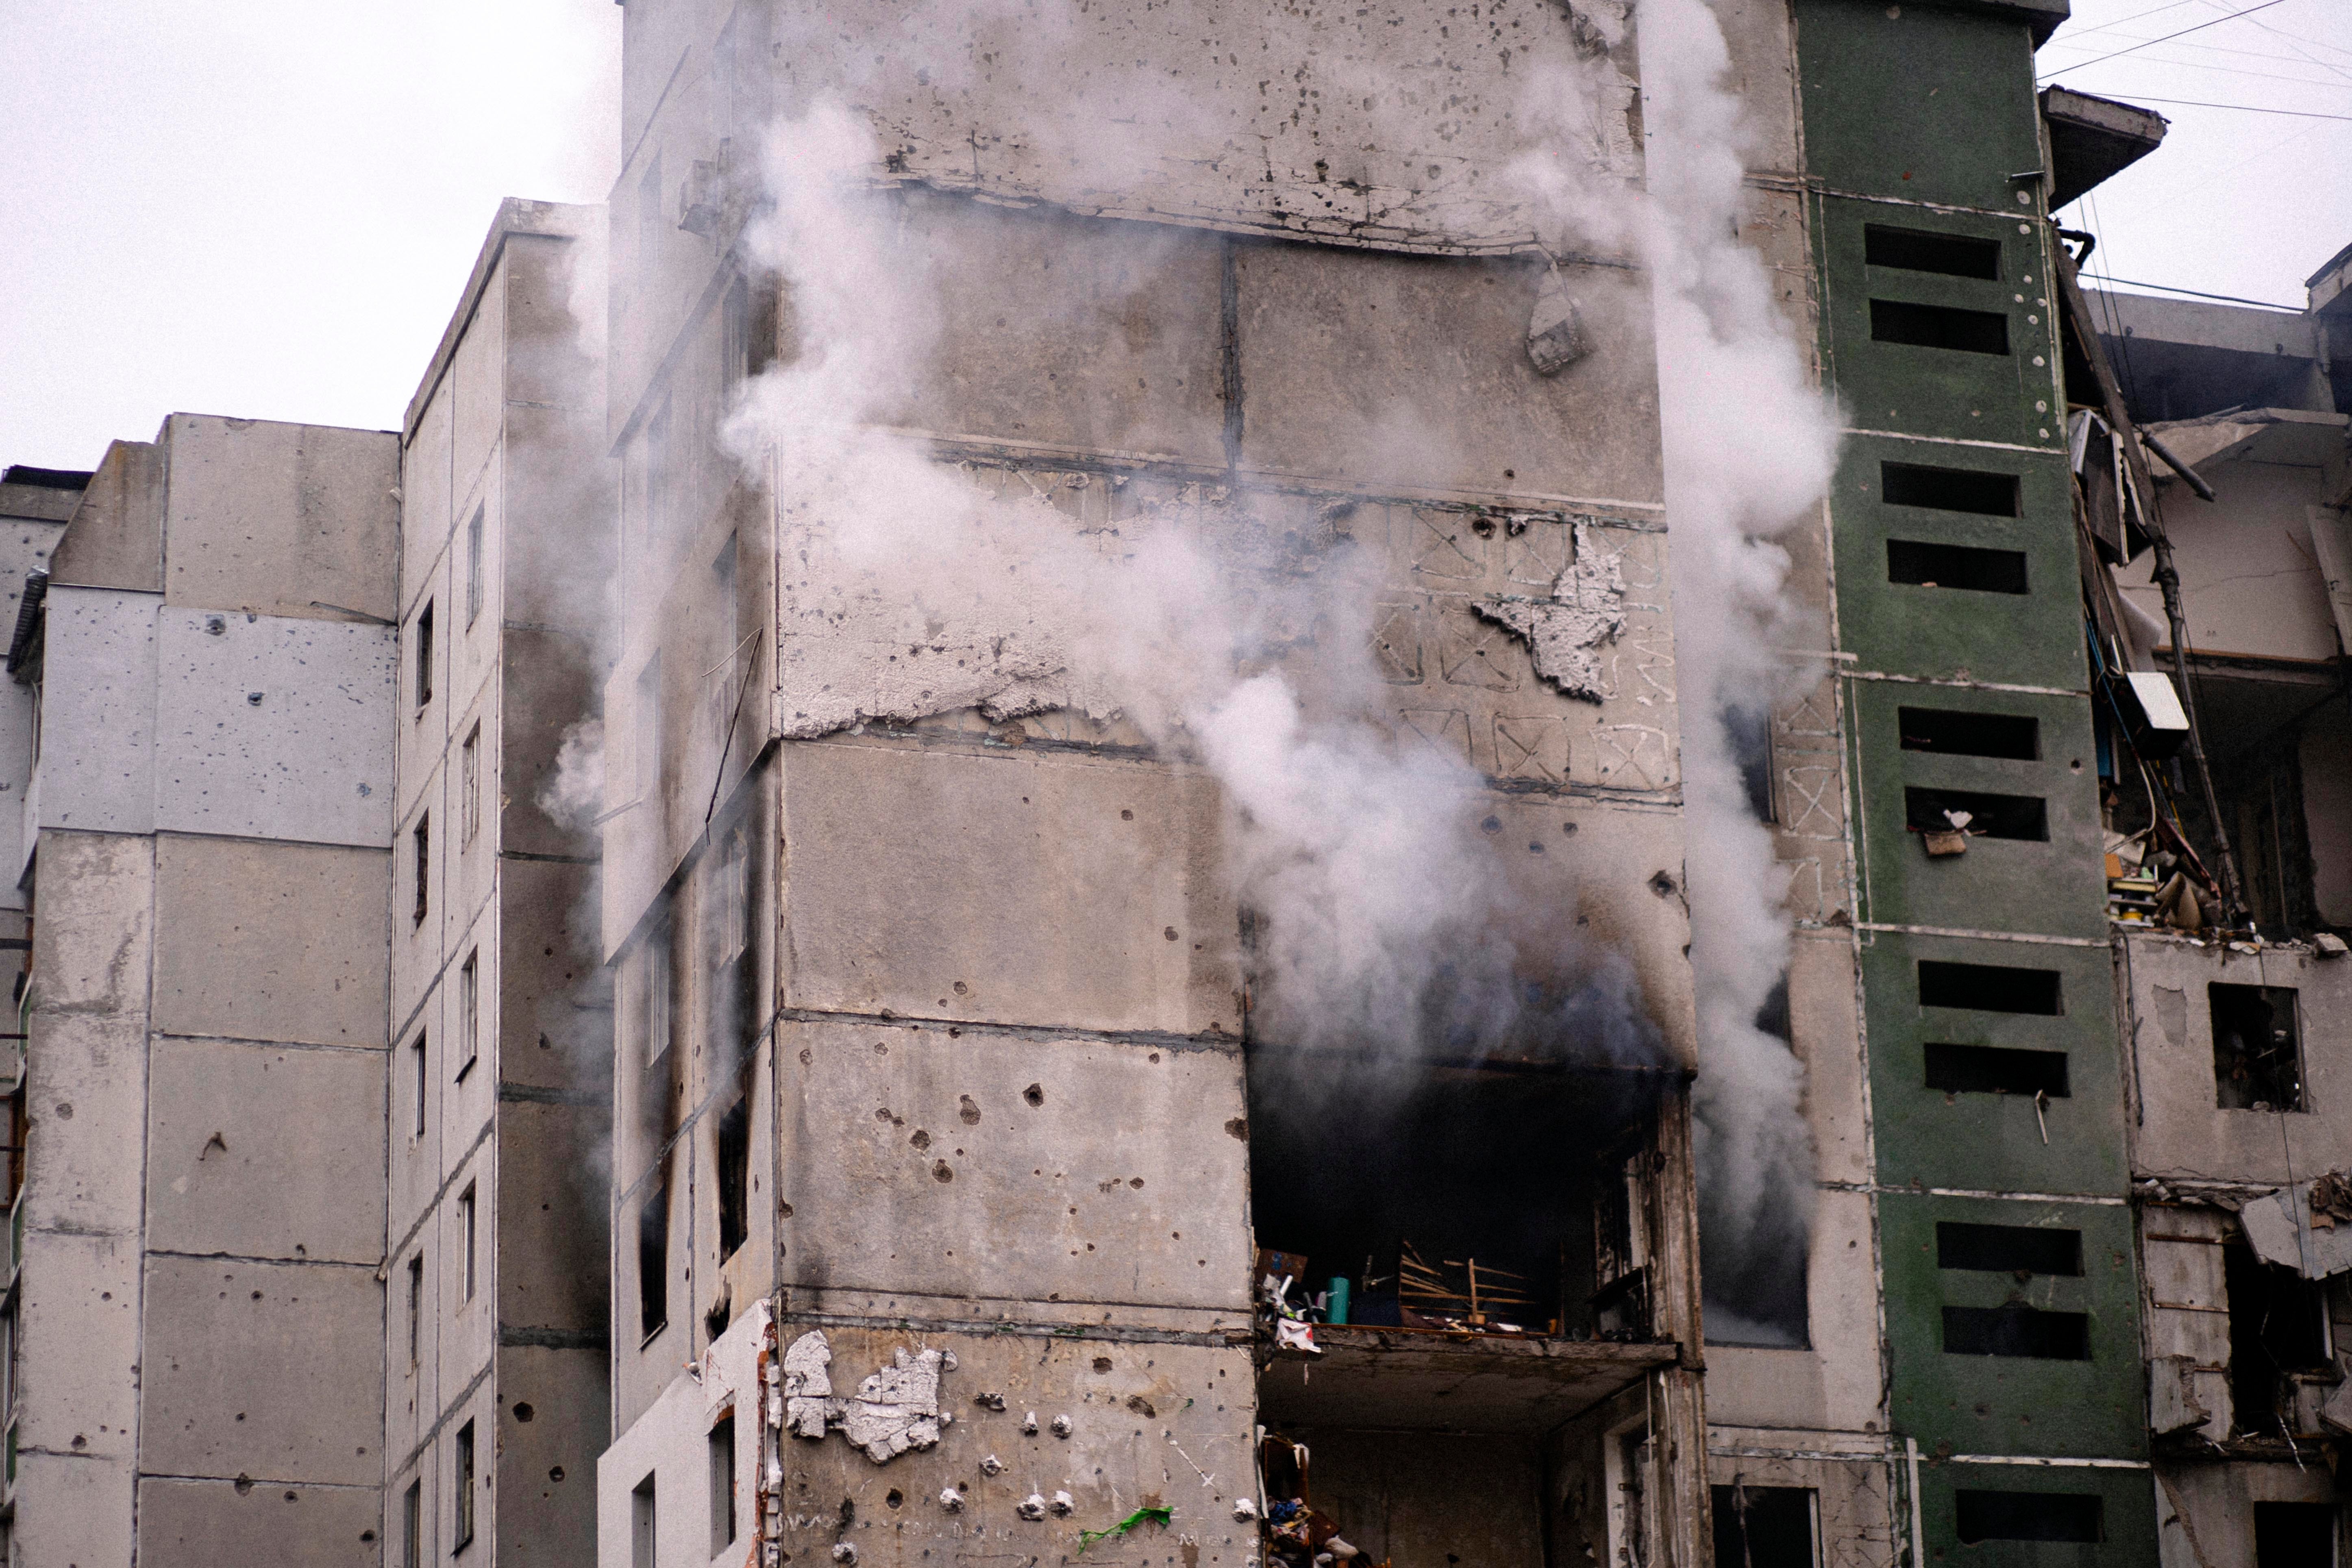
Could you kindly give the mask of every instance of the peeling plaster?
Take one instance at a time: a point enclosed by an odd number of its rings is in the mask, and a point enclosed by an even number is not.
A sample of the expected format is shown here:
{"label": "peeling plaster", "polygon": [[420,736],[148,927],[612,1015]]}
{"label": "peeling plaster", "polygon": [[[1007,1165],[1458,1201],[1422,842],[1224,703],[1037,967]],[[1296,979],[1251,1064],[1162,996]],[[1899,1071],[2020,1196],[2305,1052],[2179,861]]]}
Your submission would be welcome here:
{"label": "peeling plaster", "polygon": [[863,1379],[854,1397],[835,1396],[830,1377],[831,1351],[822,1331],[812,1331],[794,1341],[783,1357],[783,1387],[787,1408],[786,1426],[795,1436],[820,1441],[836,1426],[876,1464],[884,1464],[903,1452],[930,1448],[939,1442],[940,1427],[953,1419],[939,1410],[940,1378],[954,1365],[952,1356],[932,1349],[911,1354],[903,1348],[895,1352],[893,1363]]}
{"label": "peeling plaster", "polygon": [[1537,674],[1567,695],[1598,703],[1605,698],[1605,681],[1597,650],[1619,637],[1626,624],[1622,555],[1594,544],[1589,524],[1575,524],[1572,562],[1555,580],[1549,600],[1495,595],[1471,605],[1475,614],[1517,636],[1529,648]]}

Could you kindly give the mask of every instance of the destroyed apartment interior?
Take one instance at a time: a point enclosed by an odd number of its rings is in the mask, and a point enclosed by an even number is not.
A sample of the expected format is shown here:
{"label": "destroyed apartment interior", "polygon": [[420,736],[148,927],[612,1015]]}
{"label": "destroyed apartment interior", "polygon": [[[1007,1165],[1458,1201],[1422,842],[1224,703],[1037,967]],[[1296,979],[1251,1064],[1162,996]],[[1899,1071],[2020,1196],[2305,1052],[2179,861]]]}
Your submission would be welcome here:
{"label": "destroyed apartment interior", "polygon": [[0,480],[8,681],[0,684],[0,953],[16,966],[0,1368],[5,1568],[248,1563],[974,1568],[2334,1568],[2345,1550],[2352,1391],[2352,244],[2317,239],[2299,310],[2163,293],[2071,216],[2106,180],[2166,166],[2162,113],[2036,79],[2069,0],[1538,0],[1327,8],[1207,0],[622,0],[620,174],[604,205],[504,201],[394,430],[176,412],[84,470],[16,464]]}

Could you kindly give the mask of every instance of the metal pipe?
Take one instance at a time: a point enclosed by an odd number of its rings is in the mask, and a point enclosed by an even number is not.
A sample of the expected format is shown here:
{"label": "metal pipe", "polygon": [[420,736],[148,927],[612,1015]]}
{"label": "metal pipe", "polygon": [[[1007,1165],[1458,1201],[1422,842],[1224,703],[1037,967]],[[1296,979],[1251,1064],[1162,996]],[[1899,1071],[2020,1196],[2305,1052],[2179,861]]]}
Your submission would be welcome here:
{"label": "metal pipe", "polygon": [[2151,433],[2143,430],[2138,433],[2144,445],[2186,482],[2201,500],[2210,503],[2217,500],[2216,493],[2211,486]]}
{"label": "metal pipe", "polygon": [[2223,884],[2224,928],[2234,928],[2242,921],[2252,930],[2252,915],[2246,905],[2231,838],[2221,816],[2210,769],[2202,742],[2199,706],[2191,693],[2187,658],[2187,637],[2178,574],[2168,533],[2160,523],[2151,532],[2155,561],[2154,577],[2161,590],[2169,627],[2174,669],[2189,726],[2188,747],[2200,784],[2218,853]]}

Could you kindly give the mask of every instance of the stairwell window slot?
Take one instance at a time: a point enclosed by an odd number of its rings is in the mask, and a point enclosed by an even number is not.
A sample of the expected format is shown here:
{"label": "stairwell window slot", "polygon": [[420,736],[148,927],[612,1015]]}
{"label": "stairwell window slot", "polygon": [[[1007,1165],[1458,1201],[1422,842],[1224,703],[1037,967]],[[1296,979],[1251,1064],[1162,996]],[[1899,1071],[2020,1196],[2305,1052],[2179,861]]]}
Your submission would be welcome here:
{"label": "stairwell window slot", "polygon": [[404,1495],[402,1561],[403,1568],[422,1568],[424,1558],[422,1495],[422,1479],[411,1483]]}
{"label": "stairwell window slot", "polygon": [[730,1405],[718,1419],[708,1434],[710,1526],[709,1552],[714,1555],[734,1543],[737,1536],[736,1513],[736,1408]]}
{"label": "stairwell window slot", "polygon": [[2032,716],[1910,707],[1898,708],[1898,724],[1902,750],[2019,761],[2040,761],[2038,720]]}
{"label": "stairwell window slot", "polygon": [[638,1215],[637,1254],[641,1341],[649,1341],[667,1325],[667,1263],[669,1224],[669,1193],[666,1168],[643,1200]]}
{"label": "stairwell window slot", "polygon": [[427,1109],[430,1094],[428,1037],[427,1032],[420,1031],[410,1048],[414,1099],[413,1136],[422,1139],[427,1128]]}
{"label": "stairwell window slot", "polygon": [[2083,1274],[2081,1234],[2076,1230],[1939,1221],[1936,1227],[1938,1268],[2030,1275],[2077,1277]]}
{"label": "stairwell window slot", "polygon": [[751,1097],[747,1092],[719,1119],[716,1133],[719,1240],[721,1261],[732,1256],[748,1238],[750,1154],[751,1151]]}
{"label": "stairwell window slot", "polygon": [[2039,842],[2048,841],[2046,802],[2044,798],[1981,792],[1909,787],[1905,790],[1907,826],[1915,832],[1945,831],[1954,825],[1956,817],[1965,817],[1965,831],[1972,837]]}
{"label": "stairwell window slot", "polygon": [[412,833],[414,895],[411,923],[421,926],[429,910],[430,834],[430,813],[420,816]]}
{"label": "stairwell window slot", "polygon": [[463,1551],[475,1538],[476,1509],[473,1485],[476,1472],[475,1424],[469,1420],[458,1429],[456,1437],[455,1492],[457,1502],[457,1514],[453,1552]]}
{"label": "stairwell window slot", "polygon": [[1885,504],[2016,519],[2021,513],[2019,479],[2011,474],[1885,461],[1881,463],[1881,498]]}
{"label": "stairwell window slot", "polygon": [[2007,356],[2010,353],[2007,316],[2000,313],[1904,301],[1874,299],[1869,301],[1873,341],[1882,342],[1993,356]]}
{"label": "stairwell window slot", "polygon": [[471,1301],[477,1291],[478,1224],[477,1187],[470,1183],[458,1198],[457,1213],[462,1291],[461,1300]]}
{"label": "stairwell window slot", "polygon": [[478,505],[467,527],[466,542],[466,625],[469,629],[478,617],[484,596],[484,559],[486,520],[486,507]]}
{"label": "stairwell window slot", "polygon": [[2021,595],[2030,593],[2026,555],[2022,552],[1978,548],[1891,539],[1887,542],[1888,581],[1897,584]]}
{"label": "stairwell window slot", "polygon": [[2070,1361],[2090,1361],[2087,1313],[2047,1310],[2012,1304],[1991,1308],[1946,1306],[1942,1309],[1944,1352],[1948,1354]]}
{"label": "stairwell window slot", "polygon": [[460,813],[461,846],[471,845],[478,831],[480,820],[480,798],[481,725],[478,721],[462,743],[460,757]]}
{"label": "stairwell window slot", "polygon": [[2061,975],[2058,971],[2010,966],[1923,960],[1916,964],[1920,1005],[2053,1016],[2063,1015]]}
{"label": "stairwell window slot", "polygon": [[479,954],[478,950],[469,953],[461,967],[458,977],[459,1028],[458,1047],[463,1057],[455,1076],[456,1081],[463,1081],[478,1061],[480,1028],[480,992]]}
{"label": "stairwell window slot", "polygon": [[428,706],[434,694],[435,608],[432,600],[427,600],[419,611],[415,622],[415,642],[416,661],[415,689],[415,705],[420,713]]}
{"label": "stairwell window slot", "polygon": [[406,1268],[407,1289],[407,1332],[409,1365],[413,1373],[421,1363],[422,1323],[425,1311],[424,1259],[421,1252],[410,1259]]}
{"label": "stairwell window slot", "polygon": [[1995,1541],[2096,1542],[2104,1541],[2103,1500],[2095,1494],[1961,1489],[1954,1491],[1958,1539],[1963,1545]]}
{"label": "stairwell window slot", "polygon": [[630,1568],[658,1568],[656,1551],[656,1475],[651,1471],[632,1489]]}
{"label": "stairwell window slot", "polygon": [[1873,267],[1998,281],[2001,276],[2001,244],[1999,240],[1953,234],[1868,224],[1864,229],[1865,263]]}
{"label": "stairwell window slot", "polygon": [[1926,1087],[1949,1093],[2040,1094],[2051,1100],[2069,1098],[2069,1058],[2065,1052],[1935,1043],[1926,1044]]}

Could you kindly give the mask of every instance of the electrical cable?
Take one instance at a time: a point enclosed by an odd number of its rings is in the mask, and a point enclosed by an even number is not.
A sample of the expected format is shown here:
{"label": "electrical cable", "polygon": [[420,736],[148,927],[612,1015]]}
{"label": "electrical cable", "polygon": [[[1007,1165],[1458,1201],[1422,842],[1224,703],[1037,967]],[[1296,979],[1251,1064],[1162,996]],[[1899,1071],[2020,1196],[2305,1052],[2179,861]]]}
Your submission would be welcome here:
{"label": "electrical cable", "polygon": [[2209,108],[2329,121],[2352,121],[2352,114],[2336,114],[2200,100],[2189,100],[2154,97],[2136,93],[2131,95],[2133,101]]}
{"label": "electrical cable", "polygon": [[2062,67],[2057,74],[2082,68],[2128,54],[2146,47],[2245,16],[2284,2],[2282,0],[2260,0],[2259,4],[2156,38],[2140,41],[2127,47],[2072,66]]}

